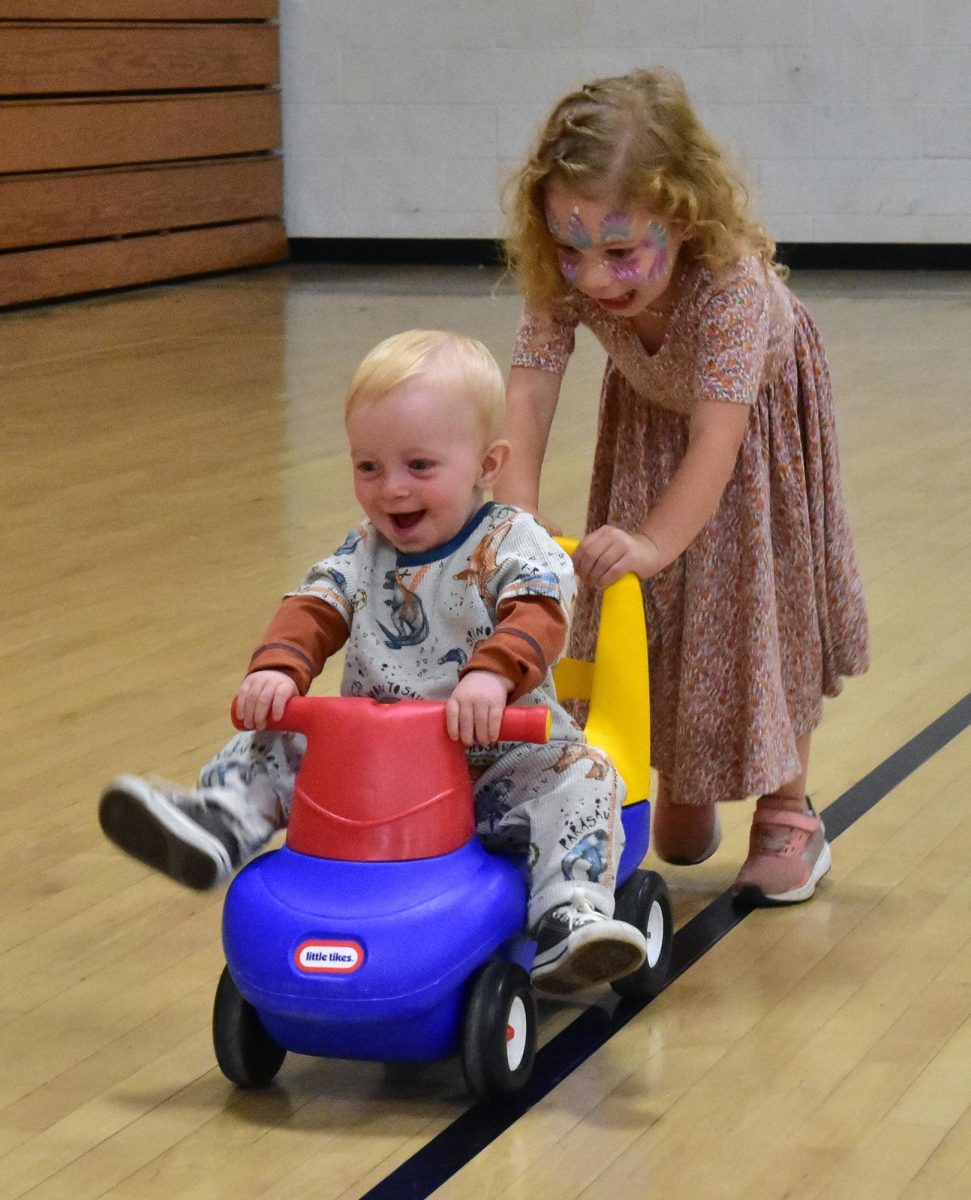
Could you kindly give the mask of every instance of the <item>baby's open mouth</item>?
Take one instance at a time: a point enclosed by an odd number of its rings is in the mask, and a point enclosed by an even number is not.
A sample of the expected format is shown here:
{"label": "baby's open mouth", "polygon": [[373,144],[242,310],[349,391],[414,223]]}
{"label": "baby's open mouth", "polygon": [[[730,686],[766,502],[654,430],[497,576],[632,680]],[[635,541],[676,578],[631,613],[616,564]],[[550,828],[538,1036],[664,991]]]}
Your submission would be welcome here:
{"label": "baby's open mouth", "polygon": [[403,531],[411,529],[421,520],[424,515],[424,509],[412,512],[396,513],[389,514],[392,523],[396,530]]}

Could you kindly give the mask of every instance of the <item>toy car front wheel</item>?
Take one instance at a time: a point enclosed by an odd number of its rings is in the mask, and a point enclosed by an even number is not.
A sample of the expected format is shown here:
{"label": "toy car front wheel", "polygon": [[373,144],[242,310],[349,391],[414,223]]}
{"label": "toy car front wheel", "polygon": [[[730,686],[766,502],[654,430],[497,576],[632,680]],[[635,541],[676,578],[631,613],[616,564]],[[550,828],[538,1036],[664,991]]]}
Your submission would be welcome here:
{"label": "toy car front wheel", "polygon": [[494,960],[485,964],[472,981],[463,1024],[461,1056],[464,1075],[470,1091],[480,1099],[497,1100],[514,1095],[524,1087],[531,1074],[535,1057],[537,1037],[537,1006],[527,972],[517,964]]}
{"label": "toy car front wheel", "polygon": [[647,943],[647,956],[640,968],[628,975],[612,982],[611,987],[622,996],[637,998],[650,998],[657,994],[665,984],[669,970],[673,944],[673,919],[669,892],[664,880],[654,871],[636,870],[617,891],[614,916],[637,927],[645,936]]}
{"label": "toy car front wheel", "polygon": [[217,1062],[225,1076],[236,1084],[247,1087],[264,1087],[271,1082],[283,1063],[287,1052],[265,1030],[255,1009],[242,997],[226,966],[218,984],[213,1011],[213,1039]]}

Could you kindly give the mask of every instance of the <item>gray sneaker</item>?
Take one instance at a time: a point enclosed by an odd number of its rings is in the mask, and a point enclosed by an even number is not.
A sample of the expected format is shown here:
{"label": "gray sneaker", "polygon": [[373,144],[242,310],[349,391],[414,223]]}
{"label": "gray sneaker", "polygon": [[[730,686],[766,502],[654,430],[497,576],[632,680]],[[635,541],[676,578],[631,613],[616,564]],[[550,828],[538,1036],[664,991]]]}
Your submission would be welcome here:
{"label": "gray sneaker", "polygon": [[153,783],[135,776],[123,775],[113,780],[102,792],[99,807],[99,821],[106,836],[123,851],[183,885],[199,890],[209,889],[226,881],[258,848],[247,844],[245,822],[234,809],[239,807],[238,797],[224,789],[210,788],[187,790],[160,781]]}
{"label": "gray sneaker", "polygon": [[567,994],[620,978],[638,969],[646,957],[646,941],[641,931],[626,922],[610,918],[596,910],[583,893],[578,891],[569,903],[556,906],[544,915],[535,927],[537,949],[531,972],[532,982],[543,991],[556,994]]}

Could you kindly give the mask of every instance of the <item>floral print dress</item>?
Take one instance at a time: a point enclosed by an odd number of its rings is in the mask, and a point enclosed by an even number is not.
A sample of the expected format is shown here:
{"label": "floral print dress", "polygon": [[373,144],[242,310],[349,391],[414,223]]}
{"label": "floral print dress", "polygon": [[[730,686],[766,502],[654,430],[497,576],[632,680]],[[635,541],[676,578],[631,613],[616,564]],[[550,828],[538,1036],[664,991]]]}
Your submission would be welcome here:
{"label": "floral print dress", "polygon": [[[810,315],[778,277],[753,256],[718,274],[698,263],[687,266],[682,294],[659,351],[649,354],[628,322],[609,314],[577,291],[557,314],[523,313],[512,364],[563,373],[573,350],[576,324],[587,324],[607,351],[587,523],[588,531],[607,523],[634,530],[655,504],[686,453],[690,413],[702,399],[749,405],[753,409],[733,473],[714,515],[680,558],[643,584],[651,660],[652,762],[669,783],[678,803],[708,804],[773,791],[801,771],[796,738],[817,728],[824,698],[842,690],[841,677],[865,672],[869,659],[866,609],[842,494],[831,385],[825,353]],[[595,594],[582,588],[574,619],[571,654],[592,658],[598,606]]]}

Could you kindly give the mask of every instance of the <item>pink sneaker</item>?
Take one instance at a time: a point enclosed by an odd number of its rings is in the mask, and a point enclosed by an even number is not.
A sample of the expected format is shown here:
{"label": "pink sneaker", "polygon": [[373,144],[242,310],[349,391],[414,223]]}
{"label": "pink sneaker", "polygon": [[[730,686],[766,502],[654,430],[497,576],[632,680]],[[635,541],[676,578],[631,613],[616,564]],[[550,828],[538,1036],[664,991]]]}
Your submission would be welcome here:
{"label": "pink sneaker", "polygon": [[737,901],[750,905],[768,905],[798,903],[809,899],[814,893],[817,883],[831,868],[832,858],[823,823],[807,798],[808,812],[794,812],[778,806],[779,798],[766,795],[758,801],[751,829],[749,854],[734,883],[733,894]]}
{"label": "pink sneaker", "polygon": [[653,803],[652,842],[654,850],[663,861],[676,865],[693,865],[703,862],[716,852],[721,840],[721,828],[716,805],[678,804],[660,798]]}

